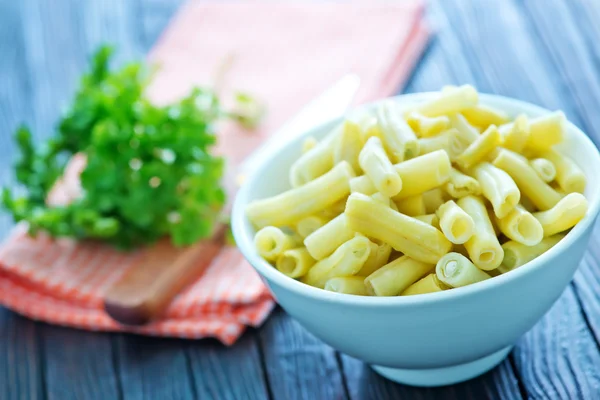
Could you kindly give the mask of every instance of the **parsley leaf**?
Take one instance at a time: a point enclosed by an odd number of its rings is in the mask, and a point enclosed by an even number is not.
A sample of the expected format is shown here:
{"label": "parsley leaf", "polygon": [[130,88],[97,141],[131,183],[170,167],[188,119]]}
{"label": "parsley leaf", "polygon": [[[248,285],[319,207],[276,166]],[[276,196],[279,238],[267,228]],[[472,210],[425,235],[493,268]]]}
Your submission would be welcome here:
{"label": "parsley leaf", "polygon": [[[99,239],[124,249],[151,243],[164,236],[170,236],[173,243],[178,246],[189,245],[211,234],[225,200],[225,193],[220,184],[224,170],[224,160],[211,154],[211,149],[216,141],[213,125],[218,118],[229,115],[221,109],[217,98],[211,90],[194,88],[188,96],[173,104],[161,107],[153,104],[143,95],[151,77],[148,68],[140,63],[132,63],[118,70],[111,70],[110,63],[113,50],[105,45],[95,53],[88,73],[84,75],[70,109],[59,122],[56,134],[41,146],[34,146],[30,131],[25,127],[18,128],[15,136],[21,155],[15,166],[16,177],[27,193],[19,198],[7,187],[2,192],[1,203],[13,216],[16,221],[27,220],[31,234],[43,230],[56,237],[63,236],[79,239]],[[46,206],[46,198],[65,168],[65,160],[79,152],[85,155],[87,163],[80,177],[83,194],[67,206]]]}

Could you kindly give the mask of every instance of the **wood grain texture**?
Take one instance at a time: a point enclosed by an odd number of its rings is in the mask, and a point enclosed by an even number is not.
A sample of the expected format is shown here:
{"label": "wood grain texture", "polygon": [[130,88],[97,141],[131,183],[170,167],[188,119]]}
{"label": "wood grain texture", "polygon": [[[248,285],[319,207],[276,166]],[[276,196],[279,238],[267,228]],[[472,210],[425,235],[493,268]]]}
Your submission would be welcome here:
{"label": "wood grain texture", "polygon": [[595,233],[590,242],[588,251],[584,257],[582,264],[579,269],[574,278],[574,285],[575,291],[581,300],[582,308],[584,315],[594,337],[598,348],[600,349],[600,287],[600,249],[600,239],[598,236],[598,224],[596,224]]}
{"label": "wood grain texture", "polygon": [[498,367],[479,377],[464,383],[438,388],[419,388],[396,384],[378,375],[370,367],[359,360],[346,356],[342,356],[343,368],[348,385],[351,400],[382,399],[421,399],[425,400],[448,399],[522,399],[518,387],[517,378],[508,362],[504,362]]}
{"label": "wood grain texture", "polygon": [[203,399],[228,400],[241,399],[253,399],[260,400],[269,398],[269,389],[266,382],[260,358],[260,351],[258,346],[257,331],[252,329],[245,333],[234,346],[226,347],[215,340],[203,341],[190,341],[186,348],[186,352],[197,392],[198,398]]}
{"label": "wood grain texture", "polygon": [[[10,133],[17,128],[28,109],[28,99],[31,92],[31,86],[26,77],[22,72],[25,67],[24,46],[24,41],[21,33],[23,29],[20,10],[18,2],[2,2],[0,6],[0,42],[0,53],[3,57],[0,66],[0,186],[14,184],[13,174],[9,166],[12,162],[11,157],[15,149]],[[0,239],[4,238],[6,233],[12,224],[11,218],[4,213],[0,213]]]}
{"label": "wood grain texture", "polygon": [[[0,399],[73,398],[99,398],[332,399],[380,399],[384,398],[447,399],[591,398],[599,392],[600,284],[600,232],[598,232],[575,280],[542,321],[523,337],[509,359],[482,377],[459,385],[435,389],[419,389],[395,384],[382,378],[361,362],[334,352],[278,309],[259,331],[249,330],[234,347],[225,347],[213,340],[186,341],[81,332],[29,321],[0,309]],[[437,33],[406,88],[410,92],[439,89],[440,85],[472,83],[482,91],[502,94],[565,110],[568,117],[595,137],[600,127],[600,79],[596,74],[600,67],[599,27],[600,5],[590,0],[514,1],[439,0],[431,2],[428,13]],[[90,53],[103,41],[118,45],[117,63],[141,57],[149,50],[183,0],[26,0],[0,2],[0,184],[11,182],[8,166],[14,153],[10,135],[21,121],[30,123],[38,139],[47,136],[62,108],[71,96]],[[4,235],[9,225],[8,217],[0,215],[0,235]]]}
{"label": "wood grain texture", "polygon": [[120,382],[114,367],[112,335],[104,333],[82,332],[76,330],[44,324],[38,326],[44,352],[44,373],[46,384],[46,396],[47,400],[94,399],[119,399],[121,391]]}
{"label": "wood grain texture", "polygon": [[184,340],[146,337],[124,334],[116,334],[116,364],[122,385],[122,392],[124,400],[148,399],[152,398],[161,399],[195,399],[199,398],[194,381],[192,377],[190,364],[185,350],[187,345]]}
{"label": "wood grain texture", "polygon": [[31,321],[0,308],[0,399],[6,400],[29,399],[44,399],[46,393],[43,366],[44,356],[39,338],[40,324]]}
{"label": "wood grain texture", "polygon": [[[478,62],[474,64],[478,71],[478,87],[483,91],[489,91],[528,100],[551,109],[562,108],[569,118],[577,122],[578,112],[565,95],[566,82],[556,79],[556,65],[549,53],[551,49],[541,46],[526,15],[512,2],[494,1],[483,4],[462,2],[444,3],[446,12],[456,24],[469,26],[463,30],[454,31],[463,43],[464,53],[477,55]],[[547,316],[539,323],[519,342],[513,355],[519,373],[529,396],[537,396],[555,385],[561,385],[569,396],[586,398],[593,395],[598,384],[596,374],[589,371],[594,371],[598,348],[594,339],[587,329],[586,318],[581,314],[579,302],[570,285],[554,307],[560,307],[563,312],[569,314],[571,321],[566,325],[557,318]],[[553,343],[558,339],[561,346],[571,346],[571,337],[577,337],[578,343],[585,352],[586,357],[580,357],[576,350],[560,352]],[[570,41],[557,39],[550,45],[562,48],[572,45]],[[498,32],[511,32],[511,34],[502,36],[502,40],[498,40]],[[527,364],[520,358],[522,354],[527,354]],[[545,16],[537,16],[531,19],[537,20]],[[585,375],[585,379],[578,377],[578,373]],[[541,358],[545,359],[543,363],[537,363]],[[531,379],[534,375],[539,379]]]}
{"label": "wood grain texture", "polygon": [[[574,122],[580,126],[596,143],[600,143],[600,116],[597,111],[600,104],[600,80],[597,73],[600,62],[600,51],[595,44],[600,37],[600,31],[593,17],[600,15],[600,4],[588,1],[565,3],[554,1],[549,2],[529,1],[523,4],[539,34],[540,40],[551,55],[556,66],[558,74],[566,86],[565,95],[569,96],[564,100],[577,104],[578,115]],[[575,276],[573,284],[575,292],[581,300],[585,321],[593,335],[597,348],[600,348],[600,294],[598,290],[600,271],[600,227],[597,223],[588,249],[583,262]],[[553,28],[551,19],[559,16],[565,23],[565,28],[561,30],[560,39]],[[553,46],[555,39],[570,42],[570,46]],[[547,10],[540,16],[540,9],[547,6]]]}
{"label": "wood grain texture", "polygon": [[259,332],[261,350],[264,358],[267,380],[270,386],[273,399],[346,399],[347,395],[338,363],[335,350],[325,345],[299,325],[299,323],[287,316],[279,307],[273,313]]}
{"label": "wood grain texture", "polygon": [[535,327],[524,336],[520,341],[514,352],[515,363],[530,396],[534,398],[581,399],[592,399],[600,392],[600,356],[580,311],[573,308],[573,304],[577,304],[574,291],[569,288]]}
{"label": "wood grain texture", "polygon": [[[600,102],[600,77],[597,73],[597,66],[594,61],[594,46],[587,43],[590,39],[583,35],[579,27],[582,20],[580,15],[576,17],[566,2],[552,0],[548,1],[525,1],[522,8],[536,34],[533,38],[538,38],[541,49],[546,50],[555,68],[559,86],[563,95],[562,103],[573,105],[572,121],[583,128],[597,144],[600,137],[600,116],[597,112]],[[561,30],[556,30],[556,18],[560,18],[561,24]]]}
{"label": "wood grain texture", "polygon": [[136,17],[141,23],[141,27],[138,31],[138,37],[145,54],[149,51],[154,43],[158,40],[164,29],[167,25],[180,6],[186,2],[186,0],[132,0],[132,3],[135,3]]}
{"label": "wood grain texture", "polygon": [[104,309],[110,317],[123,324],[142,326],[159,318],[180,292],[192,282],[196,282],[204,272],[223,247],[227,226],[220,224],[215,230],[211,238],[183,248],[174,246],[169,239],[164,239],[155,244],[128,269],[106,292],[103,301]]}
{"label": "wood grain texture", "polygon": [[[11,156],[14,152],[15,147],[12,142],[10,133],[14,131],[29,110],[28,101],[32,88],[30,83],[23,71],[26,64],[24,52],[23,22],[21,17],[22,13],[18,2],[1,2],[0,7],[0,53],[2,57],[0,64],[0,185],[12,184],[14,180],[9,166],[12,161]],[[0,399],[44,399],[45,393],[43,362],[44,354],[40,351],[39,324],[16,315],[4,309],[0,309]],[[8,215],[0,213],[0,238],[4,238],[12,222]]]}

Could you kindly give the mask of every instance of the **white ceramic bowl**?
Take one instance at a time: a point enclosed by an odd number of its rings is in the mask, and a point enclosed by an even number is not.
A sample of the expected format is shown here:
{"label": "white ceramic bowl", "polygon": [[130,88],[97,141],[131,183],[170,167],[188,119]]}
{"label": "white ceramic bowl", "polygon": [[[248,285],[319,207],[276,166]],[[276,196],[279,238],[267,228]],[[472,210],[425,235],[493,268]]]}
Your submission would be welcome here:
{"label": "white ceramic bowl", "polygon": [[[516,340],[533,326],[559,297],[571,279],[585,251],[600,205],[600,156],[594,144],[580,129],[568,122],[568,135],[561,149],[576,160],[587,176],[586,196],[590,206],[586,217],[555,247],[529,263],[507,274],[466,287],[432,294],[406,297],[360,297],[329,292],[303,284],[282,274],[260,257],[253,246],[254,229],[246,218],[244,210],[249,201],[273,195],[289,188],[288,173],[290,165],[299,157],[302,140],[307,136],[323,137],[338,120],[307,131],[303,136],[264,156],[237,196],[232,215],[233,230],[237,244],[246,258],[263,278],[280,305],[309,331],[332,347],[372,365],[377,372],[397,382],[421,386],[434,386],[455,383],[480,375],[502,361],[509,352]],[[512,116],[522,113],[537,117],[550,111],[528,103],[499,96],[481,94],[480,102],[506,111]],[[396,97],[394,101],[403,104],[421,101],[431,97],[431,92]]]}

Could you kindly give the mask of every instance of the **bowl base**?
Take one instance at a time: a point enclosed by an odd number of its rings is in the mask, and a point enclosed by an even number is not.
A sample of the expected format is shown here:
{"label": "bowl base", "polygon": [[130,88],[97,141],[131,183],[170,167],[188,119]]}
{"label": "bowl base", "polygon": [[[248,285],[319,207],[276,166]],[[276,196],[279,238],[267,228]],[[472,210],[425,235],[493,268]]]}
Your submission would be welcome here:
{"label": "bowl base", "polygon": [[478,376],[486,372],[502,362],[511,350],[513,346],[509,346],[496,352],[477,360],[466,363],[448,367],[428,369],[408,369],[392,368],[374,365],[371,367],[379,374],[395,382],[414,386],[429,387],[441,386],[453,384],[468,380]]}

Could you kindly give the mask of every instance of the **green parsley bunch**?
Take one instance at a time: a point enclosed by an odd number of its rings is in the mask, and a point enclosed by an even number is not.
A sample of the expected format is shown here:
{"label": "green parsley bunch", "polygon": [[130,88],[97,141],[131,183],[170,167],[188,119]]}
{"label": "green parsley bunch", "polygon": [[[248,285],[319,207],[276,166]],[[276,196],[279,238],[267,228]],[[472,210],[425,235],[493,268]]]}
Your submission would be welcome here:
{"label": "green parsley bunch", "polygon": [[[225,200],[225,194],[221,184],[224,166],[224,160],[209,152],[216,141],[212,123],[224,115],[214,92],[204,89],[194,89],[188,96],[173,104],[162,106],[153,105],[144,95],[150,76],[148,69],[141,63],[133,63],[113,72],[109,66],[112,50],[103,46],[94,55],[90,71],[84,75],[71,107],[58,124],[57,133],[41,146],[33,146],[31,132],[24,126],[17,131],[16,138],[21,155],[15,167],[17,180],[23,185],[25,194],[17,197],[9,187],[3,190],[1,202],[17,221],[27,221],[31,235],[41,230],[53,236],[103,240],[124,249],[153,242],[168,235],[176,246],[189,245],[211,234]],[[68,205],[48,206],[45,201],[51,189],[63,172],[67,160],[80,152],[86,157],[87,163],[80,177],[83,194]]]}

